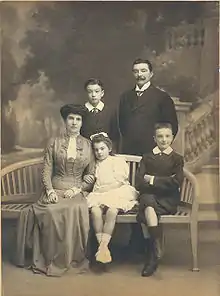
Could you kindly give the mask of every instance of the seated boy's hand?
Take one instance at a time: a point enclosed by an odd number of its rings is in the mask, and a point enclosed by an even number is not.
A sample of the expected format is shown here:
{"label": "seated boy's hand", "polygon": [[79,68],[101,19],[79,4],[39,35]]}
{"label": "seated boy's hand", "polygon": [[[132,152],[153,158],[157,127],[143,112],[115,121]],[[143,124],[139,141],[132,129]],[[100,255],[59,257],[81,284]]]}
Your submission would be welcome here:
{"label": "seated boy's hand", "polygon": [[95,181],[95,176],[91,174],[88,174],[83,177],[83,181],[84,181],[88,184],[93,184]]}
{"label": "seated boy's hand", "polygon": [[145,182],[148,183],[149,183],[152,177],[151,175],[145,174],[144,177]]}

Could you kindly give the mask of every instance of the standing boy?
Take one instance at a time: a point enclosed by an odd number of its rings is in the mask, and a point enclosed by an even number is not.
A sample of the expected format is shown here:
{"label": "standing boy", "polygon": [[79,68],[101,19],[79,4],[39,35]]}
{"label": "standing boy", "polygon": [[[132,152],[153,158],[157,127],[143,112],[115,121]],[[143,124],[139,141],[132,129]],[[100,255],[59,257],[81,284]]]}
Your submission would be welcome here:
{"label": "standing boy", "polygon": [[116,138],[117,128],[112,125],[117,123],[113,120],[113,116],[110,108],[103,102],[104,94],[104,90],[103,83],[98,79],[90,78],[92,79],[87,80],[84,87],[87,93],[88,101],[84,104],[88,111],[84,121],[83,126],[81,130],[81,134],[85,137],[89,139],[91,135],[98,133],[103,132],[107,133],[110,139],[114,142]]}

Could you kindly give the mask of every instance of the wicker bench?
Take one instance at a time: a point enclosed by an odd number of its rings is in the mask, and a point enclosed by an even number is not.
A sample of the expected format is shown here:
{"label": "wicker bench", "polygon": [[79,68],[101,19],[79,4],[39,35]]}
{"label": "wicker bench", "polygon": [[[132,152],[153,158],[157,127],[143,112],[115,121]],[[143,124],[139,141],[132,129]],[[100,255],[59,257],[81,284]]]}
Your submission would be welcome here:
{"label": "wicker bench", "polygon": [[[42,187],[41,180],[41,174],[43,159],[41,158],[36,158],[16,163],[1,170],[1,190],[2,196],[1,207],[2,219],[17,218],[21,210],[28,206],[28,205],[37,201]],[[178,212],[174,215],[165,215],[161,217],[161,223],[185,223],[189,225],[190,229],[192,253],[192,271],[198,271],[198,259],[197,255],[198,243],[198,185],[195,176],[184,168],[184,179],[181,190],[181,204],[178,209]],[[135,182],[135,174],[141,158],[140,156],[122,155],[126,160],[130,168],[130,181],[133,186]],[[136,214],[133,212],[123,214],[117,216],[117,223],[136,223]]]}

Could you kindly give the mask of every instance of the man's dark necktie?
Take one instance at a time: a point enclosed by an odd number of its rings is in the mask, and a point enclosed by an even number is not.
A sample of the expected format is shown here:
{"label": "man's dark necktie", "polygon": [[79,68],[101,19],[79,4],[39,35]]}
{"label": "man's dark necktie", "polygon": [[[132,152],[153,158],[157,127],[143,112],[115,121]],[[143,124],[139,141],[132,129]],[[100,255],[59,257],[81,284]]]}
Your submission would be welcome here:
{"label": "man's dark necktie", "polygon": [[93,111],[91,112],[96,114],[100,111],[99,110],[98,108],[93,108],[92,110]]}
{"label": "man's dark necktie", "polygon": [[145,92],[143,91],[136,91],[136,93],[138,97],[143,96],[141,95]]}

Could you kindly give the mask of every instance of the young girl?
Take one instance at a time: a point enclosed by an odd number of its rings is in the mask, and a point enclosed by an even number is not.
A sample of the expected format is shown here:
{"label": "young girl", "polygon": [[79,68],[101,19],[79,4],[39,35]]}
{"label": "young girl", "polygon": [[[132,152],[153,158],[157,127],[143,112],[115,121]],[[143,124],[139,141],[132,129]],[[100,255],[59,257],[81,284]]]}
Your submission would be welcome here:
{"label": "young girl", "polygon": [[[108,246],[109,242],[110,242],[115,225],[117,215],[119,211],[125,212],[133,208],[136,203],[137,191],[130,185],[128,180],[129,174],[129,169],[125,160],[121,157],[112,155],[112,143],[107,134],[105,133],[100,133],[91,136],[93,150],[96,158],[95,173],[95,181],[93,191],[88,195],[87,199],[88,205],[91,210],[92,221],[99,246],[96,255],[96,261],[104,263],[111,262],[112,258]],[[105,221],[103,221],[103,214],[105,214]],[[89,176],[84,176],[88,178],[87,182],[89,182]],[[93,178],[91,177],[91,183]]]}

